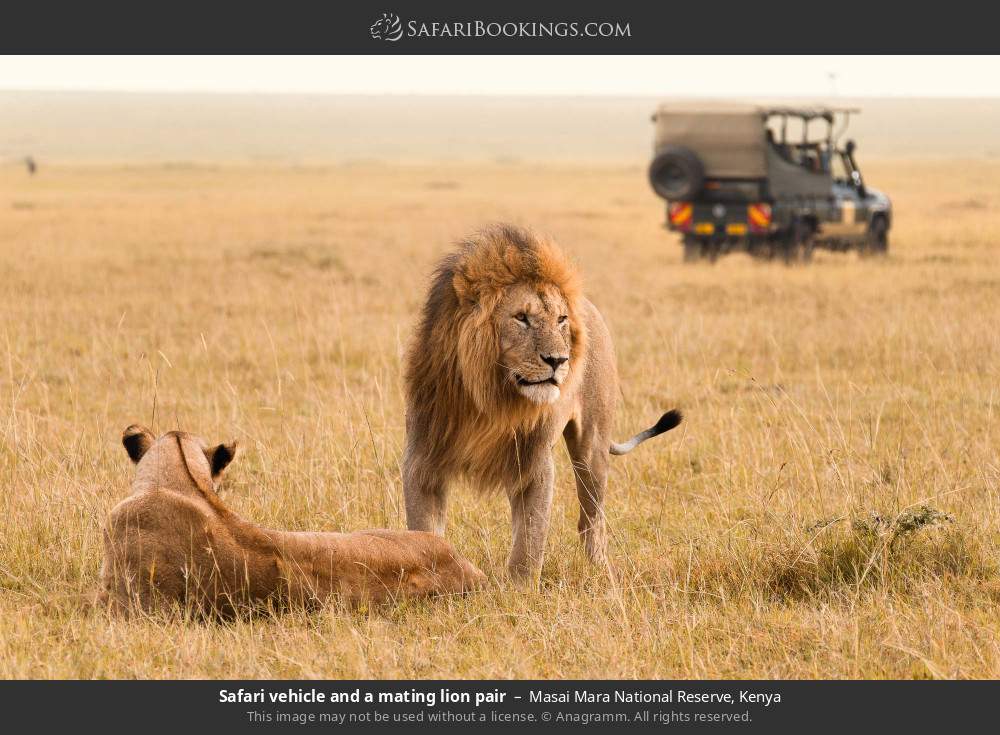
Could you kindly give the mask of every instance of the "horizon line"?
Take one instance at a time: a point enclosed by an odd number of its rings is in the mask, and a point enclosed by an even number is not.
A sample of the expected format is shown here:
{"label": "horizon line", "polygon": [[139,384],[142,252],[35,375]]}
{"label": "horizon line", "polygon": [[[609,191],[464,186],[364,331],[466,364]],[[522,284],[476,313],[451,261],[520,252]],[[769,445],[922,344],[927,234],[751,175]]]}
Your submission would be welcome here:
{"label": "horizon line", "polygon": [[266,96],[297,97],[388,97],[463,98],[522,98],[629,99],[730,100],[790,99],[805,100],[925,100],[942,101],[965,100],[1000,100],[1000,95],[960,94],[947,95],[885,94],[822,94],[810,95],[794,93],[782,94],[670,94],[645,93],[567,92],[524,91],[512,92],[441,91],[378,92],[299,90],[151,89],[120,88],[16,87],[0,87],[0,94],[22,93],[113,94],[164,96],[190,95],[201,96],[239,96],[243,97]]}

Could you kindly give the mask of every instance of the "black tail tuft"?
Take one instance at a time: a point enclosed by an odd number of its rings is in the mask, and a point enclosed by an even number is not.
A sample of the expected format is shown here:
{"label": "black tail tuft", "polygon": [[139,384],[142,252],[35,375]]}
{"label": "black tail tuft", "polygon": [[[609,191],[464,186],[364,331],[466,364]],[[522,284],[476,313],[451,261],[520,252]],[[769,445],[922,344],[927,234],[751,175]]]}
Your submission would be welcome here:
{"label": "black tail tuft", "polygon": [[655,434],[658,435],[668,431],[678,426],[683,421],[683,415],[681,411],[677,409],[672,409],[661,416],[654,428]]}
{"label": "black tail tuft", "polygon": [[612,443],[609,448],[610,454],[618,456],[627,454],[640,444],[647,440],[673,429],[680,424],[683,418],[682,414],[677,408],[664,413],[654,426],[637,434],[627,441],[622,443]]}

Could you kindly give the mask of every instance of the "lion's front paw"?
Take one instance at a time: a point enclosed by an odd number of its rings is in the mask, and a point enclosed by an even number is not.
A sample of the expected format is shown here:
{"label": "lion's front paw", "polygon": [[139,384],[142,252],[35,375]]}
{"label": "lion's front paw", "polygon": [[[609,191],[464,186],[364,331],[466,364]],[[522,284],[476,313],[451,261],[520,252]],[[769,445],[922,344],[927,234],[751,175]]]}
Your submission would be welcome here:
{"label": "lion's front paw", "polygon": [[541,565],[535,565],[518,561],[510,560],[507,567],[509,577],[514,586],[526,591],[535,591],[539,588],[540,582]]}
{"label": "lion's front paw", "polygon": [[607,564],[607,540],[605,531],[603,525],[596,525],[580,531],[581,540],[588,558],[593,564],[603,566]]}

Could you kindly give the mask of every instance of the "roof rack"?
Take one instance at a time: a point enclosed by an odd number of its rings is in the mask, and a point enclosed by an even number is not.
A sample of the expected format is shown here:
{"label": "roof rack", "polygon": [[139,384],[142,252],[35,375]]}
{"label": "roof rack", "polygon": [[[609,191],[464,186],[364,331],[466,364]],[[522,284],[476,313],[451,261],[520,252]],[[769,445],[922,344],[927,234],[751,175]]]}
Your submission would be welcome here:
{"label": "roof rack", "polygon": [[800,117],[806,120],[821,118],[831,123],[834,114],[843,114],[847,115],[860,113],[862,109],[854,107],[835,107],[823,106],[807,107],[775,106],[773,107],[763,107],[759,108],[762,115],[768,117],[776,115]]}

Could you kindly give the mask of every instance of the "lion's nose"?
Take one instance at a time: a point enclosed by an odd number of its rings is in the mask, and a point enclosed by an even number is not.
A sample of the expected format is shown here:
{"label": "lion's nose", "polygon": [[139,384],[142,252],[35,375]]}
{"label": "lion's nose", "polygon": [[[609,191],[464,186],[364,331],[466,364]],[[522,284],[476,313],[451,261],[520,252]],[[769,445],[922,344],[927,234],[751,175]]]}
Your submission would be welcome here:
{"label": "lion's nose", "polygon": [[540,356],[541,360],[551,366],[554,371],[558,369],[562,364],[568,361],[568,357],[541,354]]}

